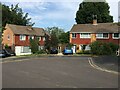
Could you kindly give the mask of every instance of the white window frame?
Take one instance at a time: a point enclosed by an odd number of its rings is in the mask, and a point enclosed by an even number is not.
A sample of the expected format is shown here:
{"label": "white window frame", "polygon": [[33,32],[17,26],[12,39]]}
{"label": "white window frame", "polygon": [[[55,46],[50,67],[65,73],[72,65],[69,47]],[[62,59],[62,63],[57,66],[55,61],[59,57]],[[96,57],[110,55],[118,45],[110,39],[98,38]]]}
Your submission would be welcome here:
{"label": "white window frame", "polygon": [[[77,38],[76,37],[77,34],[76,33],[72,33],[72,38]],[[73,36],[74,36],[75,37],[73,37]]]}
{"label": "white window frame", "polygon": [[21,41],[25,41],[26,39],[26,35],[21,35],[19,36],[20,40]]}
{"label": "white window frame", "polygon": [[87,38],[85,39],[90,38],[91,38],[91,33],[80,33],[80,38]]}
{"label": "white window frame", "polygon": [[34,36],[30,36],[29,35],[29,40],[30,38],[31,37],[33,40],[34,38]]}
{"label": "white window frame", "polygon": [[40,42],[42,40],[40,36],[39,39]]}
{"label": "white window frame", "polygon": [[45,41],[45,37],[43,37],[43,41]]}
{"label": "white window frame", "polygon": [[119,35],[119,37],[113,37],[115,36],[113,35],[117,33],[113,33],[112,36],[113,39],[120,39],[120,33],[118,33]]}
{"label": "white window frame", "polygon": [[40,42],[42,40],[40,36],[36,36],[36,37]]}
{"label": "white window frame", "polygon": [[[109,33],[98,33],[96,35],[97,40],[98,39],[109,39]],[[108,37],[104,37],[104,35],[102,34],[108,34]],[[97,36],[101,34],[101,37]]]}

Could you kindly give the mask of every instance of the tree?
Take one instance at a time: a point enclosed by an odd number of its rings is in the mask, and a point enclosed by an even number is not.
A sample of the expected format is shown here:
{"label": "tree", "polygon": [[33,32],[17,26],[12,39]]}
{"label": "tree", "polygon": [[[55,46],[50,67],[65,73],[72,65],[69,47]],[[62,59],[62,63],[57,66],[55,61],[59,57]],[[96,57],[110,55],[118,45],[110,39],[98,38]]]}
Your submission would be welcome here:
{"label": "tree", "polygon": [[39,51],[39,41],[36,37],[35,39],[30,38],[30,45],[31,51],[33,54]]}
{"label": "tree", "polygon": [[26,26],[27,25],[34,25],[34,23],[30,22],[31,18],[28,18],[28,13],[23,13],[22,9],[17,5],[19,4],[14,5],[16,6],[11,5],[11,9],[10,7],[0,3],[0,7],[2,7],[2,27],[5,27],[6,23],[20,25]]}
{"label": "tree", "polygon": [[46,38],[45,45],[45,50],[46,48],[49,52],[51,48],[52,47],[57,48],[59,43],[60,43],[60,39],[59,38],[62,33],[64,33],[64,30],[60,28],[56,27],[47,27],[45,30],[51,35],[46,35],[45,38]]}
{"label": "tree", "polygon": [[63,44],[69,43],[69,32],[65,32],[61,33],[61,35],[59,37],[59,41],[62,45]]}
{"label": "tree", "polygon": [[47,26],[46,31],[51,34],[54,33],[58,39],[58,43],[59,41],[59,37],[63,32],[64,34],[64,30],[60,28],[56,27],[48,27]]}
{"label": "tree", "polygon": [[109,6],[107,2],[106,4],[105,0],[103,1],[105,2],[86,2],[88,0],[84,0],[79,6],[79,9],[76,14],[76,18],[75,19],[77,24],[82,24],[91,23],[92,22],[94,17],[92,16],[96,15],[97,17],[98,23],[102,23],[113,22],[113,16],[109,15],[110,11],[109,10],[110,7]]}

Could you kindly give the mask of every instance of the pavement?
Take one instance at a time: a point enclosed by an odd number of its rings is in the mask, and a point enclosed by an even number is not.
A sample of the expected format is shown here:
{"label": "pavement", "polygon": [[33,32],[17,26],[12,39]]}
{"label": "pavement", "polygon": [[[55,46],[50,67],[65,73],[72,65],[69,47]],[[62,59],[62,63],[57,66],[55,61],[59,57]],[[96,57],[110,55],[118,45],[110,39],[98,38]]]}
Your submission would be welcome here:
{"label": "pavement", "polygon": [[116,56],[98,56],[96,57],[92,57],[92,61],[93,61],[95,65],[101,68],[106,70],[115,72],[119,72],[120,68],[119,66],[120,62],[119,64],[120,57]]}

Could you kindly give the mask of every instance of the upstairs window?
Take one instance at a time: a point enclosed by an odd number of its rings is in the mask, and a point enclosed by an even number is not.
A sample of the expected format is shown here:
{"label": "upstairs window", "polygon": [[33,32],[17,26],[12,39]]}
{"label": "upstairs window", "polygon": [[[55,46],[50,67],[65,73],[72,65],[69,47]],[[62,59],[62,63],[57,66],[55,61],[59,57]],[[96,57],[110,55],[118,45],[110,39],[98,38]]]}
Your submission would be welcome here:
{"label": "upstairs window", "polygon": [[40,41],[41,41],[41,37],[39,36],[36,38]]}
{"label": "upstairs window", "polygon": [[120,38],[120,34],[119,33],[115,33],[111,36],[113,36],[113,39],[119,39]]}
{"label": "upstairs window", "polygon": [[95,37],[102,39],[108,39],[109,38],[109,34],[107,33],[100,33],[95,35],[97,36]]}
{"label": "upstairs window", "polygon": [[20,35],[20,39],[21,41],[26,40],[26,36],[24,35]]}
{"label": "upstairs window", "polygon": [[10,35],[9,36],[8,34],[7,39],[10,40]]}
{"label": "upstairs window", "polygon": [[106,33],[103,33],[103,38],[109,38],[108,34],[109,35],[110,34]]}
{"label": "upstairs window", "polygon": [[97,36],[95,37],[99,38],[103,38],[103,34],[100,33],[95,35]]}
{"label": "upstairs window", "polygon": [[80,38],[91,38],[91,34],[89,33],[81,33],[80,36]]}
{"label": "upstairs window", "polygon": [[45,41],[45,37],[43,37],[43,41]]}
{"label": "upstairs window", "polygon": [[34,36],[29,36],[29,40],[30,38],[33,39],[34,39]]}
{"label": "upstairs window", "polygon": [[76,33],[72,33],[72,38],[76,38]]}

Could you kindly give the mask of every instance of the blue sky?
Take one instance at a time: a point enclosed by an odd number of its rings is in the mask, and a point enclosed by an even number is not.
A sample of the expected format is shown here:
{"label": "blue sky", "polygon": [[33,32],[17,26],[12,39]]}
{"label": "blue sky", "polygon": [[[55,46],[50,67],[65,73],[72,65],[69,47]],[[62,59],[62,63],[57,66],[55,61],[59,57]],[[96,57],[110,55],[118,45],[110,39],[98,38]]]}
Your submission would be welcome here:
{"label": "blue sky", "polygon": [[[33,19],[30,21],[35,22],[34,28],[35,27],[41,27],[43,28],[56,26],[61,28],[65,30],[65,31],[69,31],[74,23],[75,24],[76,24],[75,19],[76,13],[79,7],[79,4],[84,0],[80,0],[78,3],[78,0],[64,1],[59,1],[59,2],[54,0],[53,2],[53,0],[41,1],[37,0],[39,1],[32,0],[28,2],[29,1],[25,1],[25,0],[20,2],[16,0],[15,1],[9,0],[11,1],[7,0],[6,1],[5,3],[4,1],[4,4],[9,5],[14,4],[14,5],[18,3],[19,3],[19,5],[25,13],[29,13],[29,17],[30,17]],[[106,0],[110,6],[110,13],[113,17],[114,15],[114,22],[117,22],[118,20],[118,1],[120,0],[113,0],[115,1],[110,0]]]}

